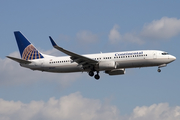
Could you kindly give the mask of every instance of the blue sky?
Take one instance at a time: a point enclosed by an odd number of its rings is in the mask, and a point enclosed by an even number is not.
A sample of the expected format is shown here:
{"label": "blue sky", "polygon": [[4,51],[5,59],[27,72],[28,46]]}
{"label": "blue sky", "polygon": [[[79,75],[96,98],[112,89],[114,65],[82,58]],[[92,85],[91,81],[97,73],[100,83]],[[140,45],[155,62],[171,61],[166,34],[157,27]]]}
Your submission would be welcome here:
{"label": "blue sky", "polygon": [[[0,119],[12,119],[15,117],[18,119],[62,119],[67,120],[72,119],[86,119],[91,120],[102,119],[143,120],[161,119],[172,120],[180,120],[180,99],[179,95],[180,87],[179,75],[180,65],[179,59],[180,29],[179,1],[155,0],[151,1],[126,1],[118,0],[110,1],[106,0],[100,1],[84,1],[80,0],[72,1],[73,0],[65,1],[20,1],[0,1],[0,38],[1,42],[0,47]],[[173,55],[178,59],[163,69],[161,73],[156,72],[158,67],[127,69],[126,74],[121,76],[109,76],[101,72],[101,79],[97,81],[90,77],[85,73],[58,74],[34,71],[20,67],[19,64],[4,57],[10,55],[16,57],[20,57],[18,49],[13,32],[18,30],[22,32],[41,52],[54,55],[60,56],[65,54],[53,49],[48,36],[52,36],[60,46],[80,54],[133,50],[151,49],[162,50],[166,51]]]}

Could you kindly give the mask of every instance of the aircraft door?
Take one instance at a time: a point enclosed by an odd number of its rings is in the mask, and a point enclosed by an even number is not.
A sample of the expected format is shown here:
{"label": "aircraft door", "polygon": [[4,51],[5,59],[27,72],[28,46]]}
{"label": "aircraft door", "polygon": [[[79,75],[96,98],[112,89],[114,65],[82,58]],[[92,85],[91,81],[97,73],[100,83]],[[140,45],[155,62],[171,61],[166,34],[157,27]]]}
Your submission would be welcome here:
{"label": "aircraft door", "polygon": [[157,53],[155,52],[153,52],[153,59],[157,59]]}

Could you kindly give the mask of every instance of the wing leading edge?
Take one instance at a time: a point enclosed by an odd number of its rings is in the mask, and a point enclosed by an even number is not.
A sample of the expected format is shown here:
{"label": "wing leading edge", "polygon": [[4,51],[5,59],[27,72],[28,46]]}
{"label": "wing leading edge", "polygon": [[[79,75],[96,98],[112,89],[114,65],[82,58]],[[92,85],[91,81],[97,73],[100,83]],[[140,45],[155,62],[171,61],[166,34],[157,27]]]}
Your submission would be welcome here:
{"label": "wing leading edge", "polygon": [[84,68],[93,66],[99,63],[98,62],[98,61],[92,59],[81,55],[75,53],[62,48],[61,46],[60,48],[50,36],[49,37],[53,47],[62,52],[70,56],[70,57],[73,61],[74,62],[78,63],[78,65],[82,65],[83,67]]}

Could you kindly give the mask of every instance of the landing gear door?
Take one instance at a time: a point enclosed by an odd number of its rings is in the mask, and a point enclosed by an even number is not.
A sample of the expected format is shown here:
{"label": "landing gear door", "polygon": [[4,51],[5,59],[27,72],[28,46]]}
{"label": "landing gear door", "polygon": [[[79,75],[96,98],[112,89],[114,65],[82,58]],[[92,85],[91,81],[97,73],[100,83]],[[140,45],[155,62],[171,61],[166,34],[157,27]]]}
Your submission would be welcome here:
{"label": "landing gear door", "polygon": [[155,52],[153,52],[153,59],[157,59],[157,53]]}

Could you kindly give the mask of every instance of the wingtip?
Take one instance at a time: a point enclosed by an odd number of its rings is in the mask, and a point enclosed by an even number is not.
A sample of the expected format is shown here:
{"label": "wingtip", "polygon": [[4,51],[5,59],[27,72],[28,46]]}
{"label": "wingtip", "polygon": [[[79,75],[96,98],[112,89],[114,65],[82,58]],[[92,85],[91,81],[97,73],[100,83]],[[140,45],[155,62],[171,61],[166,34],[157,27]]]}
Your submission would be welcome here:
{"label": "wingtip", "polygon": [[14,31],[14,34],[22,34],[22,32],[20,31]]}
{"label": "wingtip", "polygon": [[9,56],[6,56],[6,57],[11,59],[13,57]]}
{"label": "wingtip", "polygon": [[53,40],[51,36],[49,36],[51,42],[53,46],[57,46],[57,45],[54,40]]}
{"label": "wingtip", "polygon": [[12,59],[14,57],[8,56],[6,56],[7,58]]}

